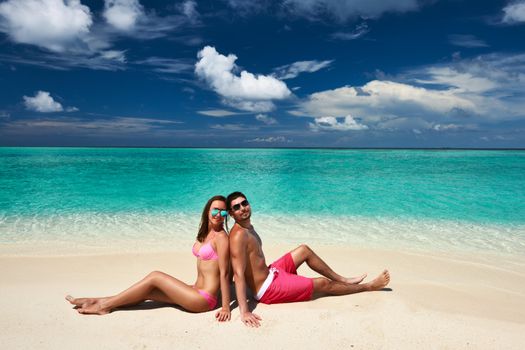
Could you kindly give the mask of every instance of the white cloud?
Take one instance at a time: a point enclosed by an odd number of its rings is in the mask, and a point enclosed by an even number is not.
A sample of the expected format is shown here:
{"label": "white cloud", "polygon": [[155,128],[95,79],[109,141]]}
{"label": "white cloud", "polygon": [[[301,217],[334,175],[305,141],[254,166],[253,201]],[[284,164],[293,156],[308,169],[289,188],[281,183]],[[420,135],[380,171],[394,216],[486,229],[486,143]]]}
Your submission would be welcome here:
{"label": "white cloud", "polygon": [[456,130],[461,129],[461,126],[456,124],[437,124],[433,126],[433,130],[438,131]]}
{"label": "white cloud", "polygon": [[90,10],[87,6],[81,4],[79,0],[9,0],[0,4],[0,31],[6,32],[13,42],[36,45],[55,52],[61,52],[67,50],[69,46],[79,45],[77,41],[89,33],[90,27],[93,23]]}
{"label": "white cloud", "polygon": [[87,54],[66,54],[44,53],[37,53],[32,57],[20,57],[9,55],[4,55],[0,54],[0,61],[36,66],[56,70],[68,70],[75,67],[80,68],[115,71],[124,69],[125,57],[112,54],[108,54],[103,51],[99,53]]}
{"label": "white cloud", "polygon": [[274,69],[276,78],[281,80],[292,79],[296,77],[300,74],[304,72],[312,73],[327,67],[334,61],[332,60],[328,60],[322,61],[313,60],[309,61],[301,61],[295,62],[291,64],[278,67]]}
{"label": "white cloud", "polygon": [[150,57],[146,59],[134,63],[142,65],[147,65],[153,67],[153,71],[162,73],[177,74],[190,71],[193,69],[193,63],[186,59],[176,59],[157,57]]}
{"label": "white cloud", "polygon": [[364,130],[368,129],[368,126],[358,123],[351,115],[347,115],[340,123],[337,118],[329,116],[315,118],[313,123],[308,123],[311,130],[318,131],[322,130],[333,131],[339,131],[360,130]]}
{"label": "white cloud", "polygon": [[259,114],[255,116],[255,118],[256,120],[261,122],[267,125],[273,125],[278,124],[277,120],[276,119],[264,114]]}
{"label": "white cloud", "polygon": [[111,50],[101,51],[100,56],[101,58],[106,60],[119,62],[124,63],[126,62],[125,51]]}
{"label": "white cloud", "polygon": [[442,85],[450,87],[456,88],[455,92],[475,92],[479,93],[492,90],[498,87],[498,83],[488,77],[480,76],[472,72],[462,72],[450,67],[442,66],[444,67],[430,67],[425,71],[426,79],[416,79],[417,83]]}
{"label": "white cloud", "polygon": [[377,121],[371,128],[384,131],[409,130],[415,128],[419,130],[427,130],[432,129],[433,123],[426,120],[420,117],[412,117],[388,116]]}
{"label": "white cloud", "polygon": [[368,24],[365,22],[356,26],[356,27],[353,31],[349,32],[338,32],[334,33],[331,35],[332,39],[345,40],[355,40],[363,36],[369,32]]}
{"label": "white cloud", "polygon": [[436,88],[433,84],[437,84],[437,88],[442,87],[447,88],[457,96],[472,101],[476,106],[478,116],[486,120],[511,120],[525,117],[525,92],[523,88],[525,84],[525,54],[489,54],[475,57],[471,59],[464,59],[456,61],[448,65],[442,64],[414,71],[415,81],[425,83],[432,88]]}
{"label": "white cloud", "polygon": [[475,48],[488,47],[489,45],[482,40],[472,35],[465,35],[455,34],[449,36],[449,40],[452,45],[469,48]]}
{"label": "white cloud", "polygon": [[311,19],[316,19],[323,16],[328,16],[342,22],[360,17],[369,18],[376,18],[387,12],[398,12],[400,13],[417,10],[420,6],[420,1],[414,0],[322,0],[284,0],[284,6],[293,14]]}
{"label": "white cloud", "polygon": [[180,6],[181,12],[187,17],[189,21],[193,23],[197,23],[200,17],[200,15],[198,11],[197,10],[197,2],[193,0],[185,0]]}
{"label": "white cloud", "polygon": [[224,117],[236,115],[240,114],[235,112],[224,110],[219,110],[221,109],[217,110],[207,110],[197,111],[197,113],[208,116],[215,117]]}
{"label": "white cloud", "polygon": [[502,9],[504,13],[502,21],[505,23],[512,24],[525,22],[525,1],[514,2],[509,4]]}
{"label": "white cloud", "polygon": [[38,91],[34,97],[23,96],[25,106],[29,110],[46,113],[51,112],[58,112],[63,111],[62,105],[58,102],[57,102],[51,97],[49,92],[42,91]]}
{"label": "white cloud", "polygon": [[423,110],[441,113],[446,113],[456,109],[467,110],[475,113],[476,107],[473,102],[454,95],[453,91],[447,90],[431,90],[397,82],[373,80],[360,87],[346,86],[332,90],[328,90],[311,94],[301,106],[304,114],[314,116],[351,114],[358,116],[372,112],[379,113],[393,113],[402,111],[419,113]]}
{"label": "white cloud", "polygon": [[105,0],[105,5],[103,15],[108,24],[119,30],[124,31],[134,30],[136,24],[144,14],[144,9],[138,0]]}
{"label": "white cloud", "polygon": [[224,99],[221,101],[225,104],[237,109],[250,112],[261,113],[269,112],[275,109],[274,103],[270,101],[255,101],[235,99]]}
{"label": "white cloud", "polygon": [[25,120],[17,120],[4,125],[3,129],[7,134],[36,135],[44,134],[43,135],[63,134],[85,136],[116,136],[146,134],[150,136],[154,134],[161,134],[171,127],[182,123],[181,121],[128,117],[107,117],[103,118],[91,117],[89,119],[57,117],[58,118],[48,118]]}
{"label": "white cloud", "polygon": [[[313,93],[299,103],[295,110],[289,112],[293,115],[317,118],[331,116],[351,115],[357,117],[372,130],[429,130],[433,131],[476,130],[480,124],[491,124],[503,121],[525,119],[525,54],[490,54],[467,59],[458,57],[448,64],[441,64],[417,68],[407,72],[403,72],[397,82],[389,80],[373,80],[361,86],[348,86]],[[333,119],[322,119],[328,128],[334,123]],[[311,123],[314,130],[318,123]]]}
{"label": "white cloud", "polygon": [[259,75],[255,75],[244,70],[240,72],[240,76],[233,73],[239,68],[234,64],[238,57],[232,54],[225,56],[218,53],[214,47],[207,46],[197,53],[199,60],[195,65],[195,73],[202,79],[217,93],[224,98],[223,102],[237,108],[249,111],[255,111],[264,112],[273,109],[273,104],[270,100],[281,100],[289,97],[291,93],[285,83],[271,76]]}
{"label": "white cloud", "polygon": [[265,138],[263,137],[258,137],[253,139],[247,140],[245,140],[245,142],[254,143],[286,143],[291,141],[282,136],[270,136]]}
{"label": "white cloud", "polygon": [[376,18],[388,12],[400,13],[417,10],[424,4],[429,2],[424,0],[282,0],[278,1],[266,0],[262,1],[248,0],[225,0],[229,6],[242,15],[264,12],[277,13],[281,15],[301,17],[314,21],[327,18],[334,19],[339,22],[345,22],[359,17],[364,18]]}
{"label": "white cloud", "polygon": [[265,10],[268,5],[268,1],[245,0],[225,0],[228,4],[232,8],[242,14],[252,13],[256,13]]}
{"label": "white cloud", "polygon": [[[79,67],[92,69],[113,70],[123,69],[126,62],[125,51],[111,49],[113,42],[123,35],[144,40],[148,40],[164,37],[170,32],[185,25],[193,24],[187,16],[190,12],[192,1],[182,5],[186,10],[186,15],[180,14],[161,17],[152,11],[147,13],[138,0],[107,0],[99,21],[91,12],[88,6],[84,5],[78,0],[9,0],[0,3],[0,32],[6,33],[12,42],[33,45],[46,50],[47,52],[35,51],[23,57],[5,57],[8,55],[0,55],[0,61],[6,61],[39,66],[54,69],[68,69],[72,67]],[[172,38],[187,44],[193,44],[202,40],[194,36],[187,36],[183,38]]]}
{"label": "white cloud", "polygon": [[258,127],[252,126],[248,126],[244,124],[214,124],[216,125],[211,125],[210,128],[218,130],[231,131],[249,131],[258,130]]}

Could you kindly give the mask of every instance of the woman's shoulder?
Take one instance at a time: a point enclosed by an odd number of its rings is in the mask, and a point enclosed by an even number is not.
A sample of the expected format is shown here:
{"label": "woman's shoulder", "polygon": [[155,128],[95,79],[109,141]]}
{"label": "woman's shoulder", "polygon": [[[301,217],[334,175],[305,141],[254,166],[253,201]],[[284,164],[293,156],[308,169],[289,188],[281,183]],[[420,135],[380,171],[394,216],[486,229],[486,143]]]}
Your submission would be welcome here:
{"label": "woman's shoulder", "polygon": [[216,241],[228,241],[228,234],[223,230],[218,232],[217,233],[215,237]]}

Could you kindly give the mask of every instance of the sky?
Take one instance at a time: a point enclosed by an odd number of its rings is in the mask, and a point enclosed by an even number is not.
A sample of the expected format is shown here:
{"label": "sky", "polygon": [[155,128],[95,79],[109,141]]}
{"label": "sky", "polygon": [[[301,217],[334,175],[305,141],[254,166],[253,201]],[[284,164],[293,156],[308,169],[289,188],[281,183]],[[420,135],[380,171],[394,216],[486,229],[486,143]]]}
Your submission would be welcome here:
{"label": "sky", "polygon": [[0,0],[0,146],[243,147],[366,147],[525,148],[525,0],[217,0],[213,1],[109,0]]}

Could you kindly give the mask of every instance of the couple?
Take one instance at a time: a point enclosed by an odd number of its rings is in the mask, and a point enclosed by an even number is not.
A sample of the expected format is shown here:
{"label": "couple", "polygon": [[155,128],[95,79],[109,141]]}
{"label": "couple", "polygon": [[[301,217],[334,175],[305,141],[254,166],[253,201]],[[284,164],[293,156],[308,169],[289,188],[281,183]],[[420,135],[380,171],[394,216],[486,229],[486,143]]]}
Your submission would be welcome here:
{"label": "couple", "polygon": [[[374,291],[382,289],[389,283],[390,277],[386,270],[369,283],[361,283],[366,275],[354,278],[345,278],[336,273],[306,245],[302,245],[288,253],[270,265],[266,265],[261,239],[251,224],[251,207],[245,195],[240,192],[234,192],[227,197],[215,196],[208,200],[204,208],[196,241],[192,248],[192,252],[197,258],[197,280],[192,287],[169,275],[156,271],[151,273],[131,287],[115,296],[99,298],[75,298],[67,296],[67,300],[76,307],[78,312],[84,314],[106,314],[119,307],[135,305],[144,301],[149,300],[178,305],[191,312],[202,312],[215,309],[217,305],[217,293],[221,291],[221,309],[216,312],[215,317],[220,322],[230,320],[230,256],[232,265],[236,292],[242,322],[248,326],[259,327],[261,318],[249,310],[246,296],[248,286],[258,301],[268,304],[311,300],[314,295],[344,295],[366,291]],[[308,278],[297,275],[296,270],[304,261],[312,269],[325,277]],[[223,227],[224,221],[228,213],[236,221],[228,237]]]}

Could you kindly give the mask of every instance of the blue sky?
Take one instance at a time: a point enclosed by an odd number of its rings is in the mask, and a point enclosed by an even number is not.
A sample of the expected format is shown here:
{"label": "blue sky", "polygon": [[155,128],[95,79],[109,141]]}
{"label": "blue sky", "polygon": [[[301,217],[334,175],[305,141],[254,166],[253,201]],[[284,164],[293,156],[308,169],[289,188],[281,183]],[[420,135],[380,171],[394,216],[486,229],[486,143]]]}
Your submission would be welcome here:
{"label": "blue sky", "polygon": [[525,147],[525,1],[399,0],[273,0],[159,1],[129,0],[82,1],[76,0],[0,0],[0,146],[151,146],[216,147],[472,147],[476,148]]}

